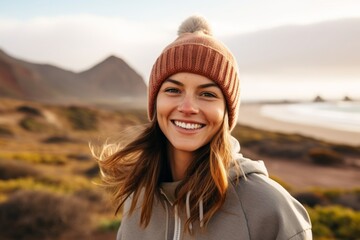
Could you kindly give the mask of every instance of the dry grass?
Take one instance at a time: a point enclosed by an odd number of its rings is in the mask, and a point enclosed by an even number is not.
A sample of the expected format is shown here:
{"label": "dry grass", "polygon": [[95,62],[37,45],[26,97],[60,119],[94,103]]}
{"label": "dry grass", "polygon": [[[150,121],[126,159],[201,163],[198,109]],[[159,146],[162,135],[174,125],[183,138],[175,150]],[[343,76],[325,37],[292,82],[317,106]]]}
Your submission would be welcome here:
{"label": "dry grass", "polygon": [[60,239],[66,236],[75,239],[85,239],[90,233],[91,225],[89,213],[86,204],[77,198],[69,196],[62,196],[40,191],[18,191],[10,197],[7,201],[0,204],[0,237],[3,239],[22,239],[26,240],[39,239]]}
{"label": "dry grass", "polygon": [[40,175],[40,171],[34,166],[30,164],[22,162],[16,161],[14,161],[0,160],[0,179],[3,180],[14,179],[18,178],[31,177],[37,177]]}
{"label": "dry grass", "polygon": [[[0,118],[7,123],[0,125],[0,181],[0,220],[4,227],[0,229],[0,239],[24,239],[22,235],[14,235],[18,231],[13,231],[14,227],[22,234],[24,230],[34,232],[34,238],[41,239],[56,239],[53,234],[58,233],[52,222],[58,216],[65,213],[72,216],[65,208],[67,203],[74,211],[73,220],[67,217],[65,222],[61,223],[63,233],[76,235],[61,236],[65,239],[91,239],[83,231],[83,226],[76,214],[86,206],[85,212],[89,219],[96,219],[94,225],[89,224],[89,230],[98,234],[104,231],[115,232],[120,223],[119,218],[114,218],[112,209],[109,205],[108,196],[93,183],[98,181],[98,167],[91,157],[87,142],[92,141],[101,143],[108,137],[116,138],[127,127],[148,122],[146,111],[126,109],[116,111],[80,106],[50,106],[34,103],[8,100],[4,102],[0,99]],[[233,132],[234,136],[239,139],[243,149],[256,153],[262,158],[272,157],[288,161],[316,165],[312,161],[310,149],[330,149],[332,154],[336,154],[345,158],[360,159],[360,148],[338,145],[334,145],[297,135],[288,135],[259,130],[243,126],[237,126]],[[297,194],[298,199],[309,205],[318,206],[325,204],[340,204],[354,209],[358,207],[357,202],[360,198],[357,191],[343,192],[335,190],[324,192],[316,190]],[[9,219],[4,218],[4,214],[24,214],[29,216],[27,223],[18,218]],[[49,207],[41,208],[45,201],[58,204],[62,210],[56,211]],[[289,190],[294,189],[283,180],[275,176],[270,176]],[[35,199],[30,203],[26,203],[20,199],[25,197]],[[40,231],[49,226],[48,234]],[[37,210],[43,213],[34,213],[31,209]],[[345,167],[348,162],[344,161],[341,166]],[[71,224],[78,229],[69,228]],[[13,213],[8,208],[13,206]],[[24,121],[21,126],[18,121]],[[49,214],[54,214],[50,220]],[[23,204],[23,208],[16,205]],[[80,234],[77,238],[73,236]]]}

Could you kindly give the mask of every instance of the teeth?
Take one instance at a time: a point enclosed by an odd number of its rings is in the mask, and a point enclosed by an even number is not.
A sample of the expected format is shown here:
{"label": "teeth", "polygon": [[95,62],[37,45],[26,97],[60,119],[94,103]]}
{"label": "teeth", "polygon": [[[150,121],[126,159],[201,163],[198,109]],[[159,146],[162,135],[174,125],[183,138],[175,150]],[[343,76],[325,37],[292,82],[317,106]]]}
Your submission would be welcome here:
{"label": "teeth", "polygon": [[200,124],[190,123],[186,123],[178,121],[174,121],[175,125],[182,128],[192,130],[201,128],[203,126]]}

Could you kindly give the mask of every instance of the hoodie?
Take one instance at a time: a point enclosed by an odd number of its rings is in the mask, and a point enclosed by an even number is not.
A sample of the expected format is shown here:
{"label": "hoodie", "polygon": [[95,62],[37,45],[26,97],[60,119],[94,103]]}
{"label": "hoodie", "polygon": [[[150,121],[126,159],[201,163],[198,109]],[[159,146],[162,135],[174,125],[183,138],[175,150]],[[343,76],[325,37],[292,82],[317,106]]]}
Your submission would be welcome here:
{"label": "hoodie", "polygon": [[139,225],[141,210],[139,206],[131,215],[126,214],[131,204],[131,197],[125,202],[122,222],[117,235],[117,240],[188,240],[192,239],[203,240],[240,240],[307,240],[312,239],[311,225],[309,217],[304,207],[285,190],[281,185],[269,178],[266,168],[263,161],[254,161],[239,155],[240,145],[233,137],[233,157],[241,166],[240,174],[232,168],[229,172],[229,185],[225,201],[222,207],[211,219],[205,230],[202,224],[202,204],[200,200],[199,211],[199,221],[192,225],[193,236],[184,230],[184,224],[188,216],[188,202],[186,211],[182,211],[174,204],[175,198],[175,190],[179,182],[162,183],[160,191],[163,199],[154,202],[152,214],[149,225],[144,229]]}

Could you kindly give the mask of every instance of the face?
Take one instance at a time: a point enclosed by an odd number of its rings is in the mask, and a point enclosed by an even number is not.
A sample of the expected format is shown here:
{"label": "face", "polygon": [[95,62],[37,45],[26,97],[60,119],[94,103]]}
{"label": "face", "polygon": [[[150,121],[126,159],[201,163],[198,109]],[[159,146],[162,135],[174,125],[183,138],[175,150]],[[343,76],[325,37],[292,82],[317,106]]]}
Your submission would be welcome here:
{"label": "face", "polygon": [[162,131],[167,138],[173,151],[188,152],[193,152],[209,142],[220,128],[224,119],[225,109],[225,100],[221,90],[212,80],[200,75],[189,73],[177,73],[168,78],[162,85],[157,96],[156,105],[157,120]]}

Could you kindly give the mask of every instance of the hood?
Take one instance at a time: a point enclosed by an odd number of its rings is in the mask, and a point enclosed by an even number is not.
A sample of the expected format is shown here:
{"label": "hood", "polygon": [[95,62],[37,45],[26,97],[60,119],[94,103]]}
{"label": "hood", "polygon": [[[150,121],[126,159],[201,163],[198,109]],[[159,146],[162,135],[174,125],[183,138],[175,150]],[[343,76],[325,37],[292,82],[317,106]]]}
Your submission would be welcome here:
{"label": "hood", "polygon": [[[240,152],[241,147],[237,139],[231,136],[232,152],[233,158],[236,163],[238,164],[234,164],[231,168],[229,172],[229,178],[233,181],[239,178],[244,177],[246,180],[246,175],[253,173],[262,174],[268,177],[268,173],[264,163],[262,160],[252,160],[248,158],[243,157],[243,156]],[[238,165],[239,167],[235,166]]]}
{"label": "hood", "polygon": [[[262,160],[255,161],[244,157],[240,152],[240,145],[237,139],[231,136],[232,152],[233,158],[237,164],[234,163],[229,172],[229,178],[232,182],[240,178],[244,178],[246,181],[246,175],[253,173],[262,174],[268,177],[268,173],[264,163]],[[181,181],[175,182],[165,182],[161,184],[161,192],[167,199],[172,205],[175,198],[175,190],[178,185]]]}

